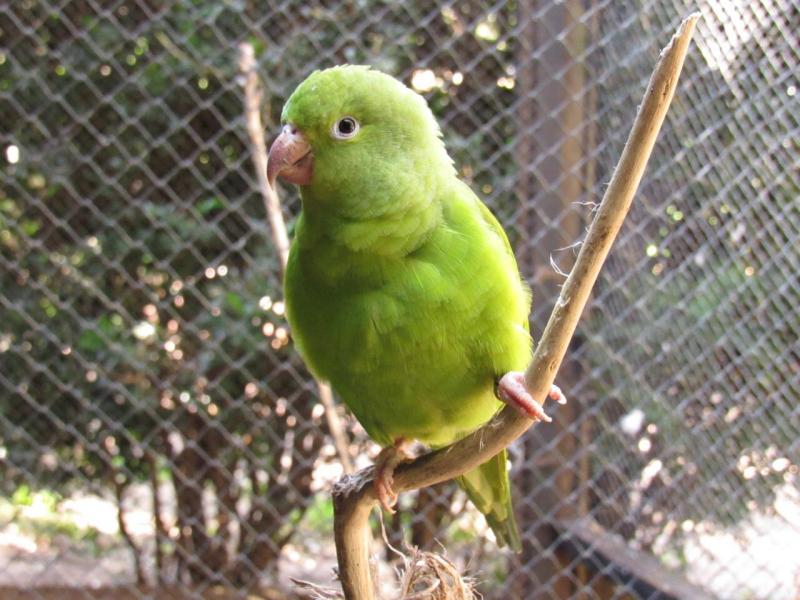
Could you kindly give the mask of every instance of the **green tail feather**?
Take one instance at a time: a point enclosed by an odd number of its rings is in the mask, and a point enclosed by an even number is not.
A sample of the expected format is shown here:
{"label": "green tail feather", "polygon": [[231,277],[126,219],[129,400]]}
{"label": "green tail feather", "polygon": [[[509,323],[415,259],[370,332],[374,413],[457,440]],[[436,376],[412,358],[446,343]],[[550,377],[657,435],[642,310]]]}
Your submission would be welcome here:
{"label": "green tail feather", "polygon": [[509,480],[506,466],[507,462],[507,455],[505,449],[493,458],[475,469],[458,478],[458,483],[465,491],[470,499],[485,516],[496,537],[499,547],[509,546],[515,552],[521,552],[521,540],[512,505]]}

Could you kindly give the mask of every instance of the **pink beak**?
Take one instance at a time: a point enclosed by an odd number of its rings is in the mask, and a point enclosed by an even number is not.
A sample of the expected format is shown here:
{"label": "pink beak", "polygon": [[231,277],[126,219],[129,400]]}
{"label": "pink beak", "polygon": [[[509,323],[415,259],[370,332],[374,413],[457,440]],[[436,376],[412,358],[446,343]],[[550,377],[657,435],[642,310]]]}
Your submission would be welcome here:
{"label": "pink beak", "polygon": [[269,151],[268,159],[267,174],[270,185],[274,187],[275,180],[278,176],[287,181],[301,186],[310,183],[313,172],[313,157],[310,146],[304,135],[294,125],[288,124],[283,127],[281,134],[273,143]]}

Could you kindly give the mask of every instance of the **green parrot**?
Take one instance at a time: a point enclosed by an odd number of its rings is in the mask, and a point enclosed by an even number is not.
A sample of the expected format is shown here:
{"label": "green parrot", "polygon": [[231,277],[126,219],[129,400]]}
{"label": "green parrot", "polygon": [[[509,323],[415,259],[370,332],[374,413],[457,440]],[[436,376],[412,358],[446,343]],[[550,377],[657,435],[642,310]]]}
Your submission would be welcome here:
{"label": "green parrot", "polygon": [[[534,420],[551,420],[524,387],[522,371],[533,353],[528,323],[532,295],[520,276],[507,236],[491,212],[459,177],[445,148],[437,122],[423,98],[392,77],[367,67],[346,65],[312,73],[292,94],[282,112],[283,129],[269,151],[268,178],[273,186],[277,176],[300,187],[302,205],[290,251],[284,284],[288,320],[297,348],[315,376],[330,383],[368,433],[384,449],[379,456],[375,481],[377,496],[388,510],[396,498],[391,486],[393,469],[403,458],[404,444],[415,439],[433,448],[450,444],[486,423],[506,401],[516,405]],[[512,506],[505,450],[457,480],[492,528],[499,544],[520,550],[521,542]],[[564,401],[555,385],[549,397]]]}

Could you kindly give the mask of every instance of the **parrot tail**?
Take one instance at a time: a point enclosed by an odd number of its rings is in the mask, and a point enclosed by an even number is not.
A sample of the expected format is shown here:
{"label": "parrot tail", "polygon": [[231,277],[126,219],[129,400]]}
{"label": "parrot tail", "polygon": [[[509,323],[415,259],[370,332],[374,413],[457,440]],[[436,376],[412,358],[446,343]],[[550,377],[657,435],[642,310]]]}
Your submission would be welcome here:
{"label": "parrot tail", "polygon": [[511,499],[510,486],[507,468],[507,452],[503,450],[490,460],[471,471],[458,478],[458,483],[465,491],[468,497],[484,515],[495,536],[500,547],[509,546],[514,552],[520,552],[522,548],[520,535],[515,518]]}

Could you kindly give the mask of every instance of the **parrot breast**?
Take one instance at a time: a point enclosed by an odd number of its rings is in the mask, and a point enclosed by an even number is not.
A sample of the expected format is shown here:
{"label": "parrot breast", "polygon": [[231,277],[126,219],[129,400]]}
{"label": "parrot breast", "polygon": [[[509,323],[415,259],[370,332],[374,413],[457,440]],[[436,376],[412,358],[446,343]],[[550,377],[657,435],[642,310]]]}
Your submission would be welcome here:
{"label": "parrot breast", "polygon": [[417,440],[432,446],[445,445],[481,426],[498,410],[500,404],[493,394],[495,376],[525,367],[530,357],[531,342],[525,326],[530,301],[502,232],[486,221],[485,209],[467,186],[458,182],[441,197],[441,221],[413,252],[395,257],[355,251],[333,241],[330,232],[318,231],[301,217],[293,244],[285,282],[288,317],[296,345],[316,376],[329,381],[371,437],[385,446],[400,437]]}

